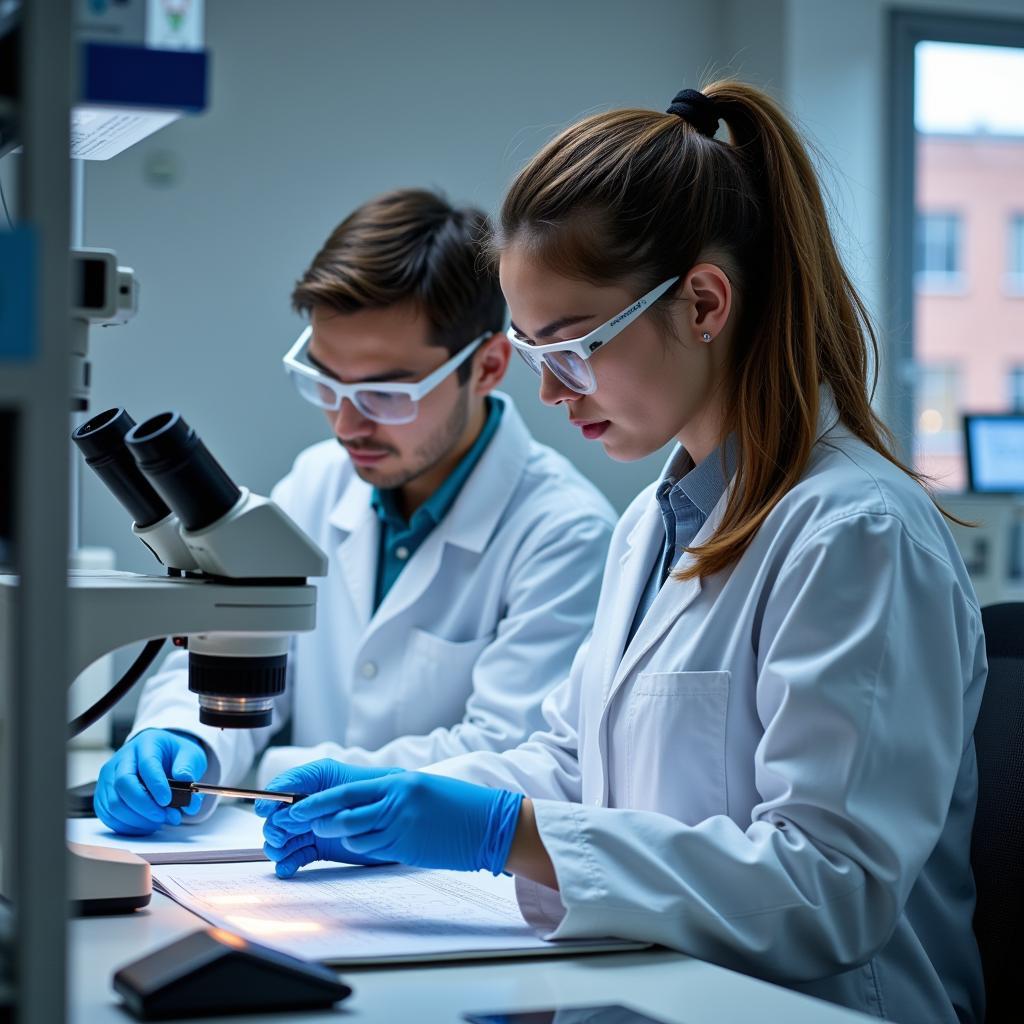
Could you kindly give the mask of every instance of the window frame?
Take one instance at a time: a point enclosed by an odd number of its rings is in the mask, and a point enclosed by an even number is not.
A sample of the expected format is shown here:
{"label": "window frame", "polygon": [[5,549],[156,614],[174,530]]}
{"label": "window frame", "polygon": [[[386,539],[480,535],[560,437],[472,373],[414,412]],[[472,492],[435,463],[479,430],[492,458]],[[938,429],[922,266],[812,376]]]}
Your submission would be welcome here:
{"label": "window frame", "polygon": [[914,288],[916,293],[945,295],[962,295],[966,293],[966,277],[964,269],[964,253],[965,217],[959,210],[937,209],[918,209],[915,219],[915,256],[919,243],[923,251],[928,251],[924,238],[918,238],[916,232],[925,232],[925,223],[929,218],[934,221],[941,218],[952,225],[953,270],[929,269],[915,264],[914,277]]}
{"label": "window frame", "polygon": [[944,360],[939,362],[915,364],[914,414],[915,422],[915,455],[919,452],[931,455],[942,455],[959,454],[962,437],[962,425],[955,418],[944,424],[942,429],[934,433],[921,433],[917,429],[920,413],[919,405],[923,404],[924,390],[922,386],[922,379],[926,373],[947,375],[952,385],[950,395],[954,412],[963,407],[964,381],[963,363],[957,360]]}
{"label": "window frame", "polygon": [[[1007,265],[1004,279],[1006,295],[1013,297],[1024,297],[1024,210],[1016,209],[1010,215],[1007,225]],[[1020,266],[1014,267],[1014,256],[1020,256]]]}
{"label": "window frame", "polygon": [[916,374],[913,345],[914,333],[915,282],[914,277],[916,203],[915,48],[919,42],[930,41],[1024,49],[1024,18],[975,16],[935,13],[924,10],[893,10],[889,16],[889,83],[887,163],[890,169],[888,211],[890,264],[888,306],[893,315],[888,331],[889,340],[884,361],[887,399],[885,411],[887,424],[893,432],[902,458],[913,461],[915,430]]}
{"label": "window frame", "polygon": [[[1006,375],[1007,393],[1007,403],[1010,413],[1019,415],[1024,412],[1024,362],[1011,364],[1008,366]],[[1018,390],[1017,380],[1021,382]]]}

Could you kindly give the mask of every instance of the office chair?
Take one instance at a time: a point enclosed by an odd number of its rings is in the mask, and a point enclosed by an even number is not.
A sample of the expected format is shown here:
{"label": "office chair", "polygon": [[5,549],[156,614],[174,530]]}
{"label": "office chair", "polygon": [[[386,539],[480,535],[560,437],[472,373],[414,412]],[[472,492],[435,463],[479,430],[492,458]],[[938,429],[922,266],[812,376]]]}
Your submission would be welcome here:
{"label": "office chair", "polygon": [[973,924],[981,952],[988,1007],[986,1021],[990,1024],[1019,1019],[1024,987],[1019,981],[1024,974],[1022,958],[1024,925],[1024,603],[1008,603],[984,607],[982,615],[989,666],[988,678],[975,732],[979,779],[978,803],[972,838],[971,860],[977,889],[977,903]]}

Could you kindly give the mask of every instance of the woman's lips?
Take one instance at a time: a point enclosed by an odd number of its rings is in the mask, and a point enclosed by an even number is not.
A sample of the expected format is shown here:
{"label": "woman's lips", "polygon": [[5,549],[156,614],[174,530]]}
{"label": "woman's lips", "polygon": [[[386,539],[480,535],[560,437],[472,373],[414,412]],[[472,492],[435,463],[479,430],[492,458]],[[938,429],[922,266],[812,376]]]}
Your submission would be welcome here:
{"label": "woman's lips", "polygon": [[610,425],[610,421],[604,420],[603,421],[581,422],[575,424],[580,427],[583,436],[587,439],[595,439],[600,438]]}

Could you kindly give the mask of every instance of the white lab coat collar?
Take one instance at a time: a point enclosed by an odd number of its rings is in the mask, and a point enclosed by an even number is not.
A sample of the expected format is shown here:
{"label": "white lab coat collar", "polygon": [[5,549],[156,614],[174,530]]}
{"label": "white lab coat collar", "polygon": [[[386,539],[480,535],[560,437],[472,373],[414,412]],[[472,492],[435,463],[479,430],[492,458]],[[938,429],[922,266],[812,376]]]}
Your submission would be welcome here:
{"label": "white lab coat collar", "polygon": [[368,516],[377,516],[372,508],[371,501],[373,488],[353,471],[351,477],[328,517],[329,524],[347,534],[356,531]]}
{"label": "white lab coat collar", "polygon": [[817,440],[840,425],[840,420],[838,408],[832,389],[827,383],[823,383],[819,390],[819,405],[817,427]]}
{"label": "white lab coat collar", "polygon": [[503,405],[504,409],[497,431],[447,514],[435,530],[442,530],[446,542],[477,553],[485,550],[519,482],[528,459],[532,438],[514,404],[508,396],[495,391],[491,396]]}
{"label": "white lab coat collar", "polygon": [[[628,646],[626,641],[633,619],[625,614],[616,625],[617,635],[610,638],[608,649],[610,658],[619,660],[618,666],[605,673],[607,683],[606,704],[639,660],[664,634],[683,611],[696,599],[702,588],[700,577],[682,582],[674,581],[661,589]],[[661,514],[653,497],[628,536],[620,564],[623,568],[622,593],[635,594],[638,602],[648,582],[652,565],[664,543],[664,528]],[[820,386],[816,437],[819,439],[839,426],[839,414],[832,389],[826,383]],[[735,481],[735,473],[730,479],[725,492],[690,545],[697,548],[713,536],[721,522]],[[682,445],[675,445],[659,476],[659,482],[670,472],[679,473],[684,452]]]}
{"label": "white lab coat collar", "polygon": [[[447,526],[448,542],[478,552],[484,549],[518,480],[527,458],[531,437],[517,409],[508,396],[500,392],[494,392],[491,397],[503,405],[504,409],[497,431],[450,509],[438,527]],[[371,504],[373,487],[353,472],[328,518],[330,524],[347,535],[359,530],[366,520],[378,518]],[[480,477],[487,482],[481,487]]]}
{"label": "white lab coat collar", "polygon": [[[702,583],[699,577],[683,581],[669,580],[659,591],[627,647],[626,641],[633,618],[630,614],[623,614],[616,624],[617,635],[612,638],[608,648],[611,658],[619,663],[605,674],[607,689],[605,699],[606,706],[640,659],[665,633],[702,591]],[[620,562],[623,566],[622,593],[636,597],[630,604],[634,611],[649,580],[651,569],[664,543],[664,525],[656,504],[652,503],[628,538],[629,548]],[[696,547],[706,542],[716,531],[724,514],[732,484],[731,480],[729,486],[690,545]]]}
{"label": "white lab coat collar", "polygon": [[[529,455],[531,437],[512,401],[500,392],[492,396],[505,406],[497,431],[448,512],[431,532],[415,555],[415,572],[402,572],[378,609],[377,620],[391,619],[417,600],[438,573],[445,545],[449,544],[478,553],[486,548],[519,482]],[[331,525],[343,533],[336,552],[361,628],[367,627],[374,614],[373,603],[380,526],[378,517],[371,504],[372,486],[353,473],[328,518]]]}
{"label": "white lab coat collar", "polygon": [[341,533],[336,550],[340,577],[349,592],[359,629],[364,630],[373,615],[376,569],[378,554],[380,522],[371,504],[372,486],[364,481],[352,469],[351,476],[327,521]]}

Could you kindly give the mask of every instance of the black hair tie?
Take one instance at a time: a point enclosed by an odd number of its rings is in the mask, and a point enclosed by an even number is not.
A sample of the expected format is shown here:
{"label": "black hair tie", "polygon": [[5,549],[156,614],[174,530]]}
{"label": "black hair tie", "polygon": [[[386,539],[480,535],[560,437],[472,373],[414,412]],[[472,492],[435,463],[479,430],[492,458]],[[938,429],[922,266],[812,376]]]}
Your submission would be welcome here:
{"label": "black hair tie", "polygon": [[717,130],[719,119],[714,100],[700,92],[692,89],[685,89],[676,94],[666,112],[678,116],[687,122],[699,133],[709,138],[713,137]]}

